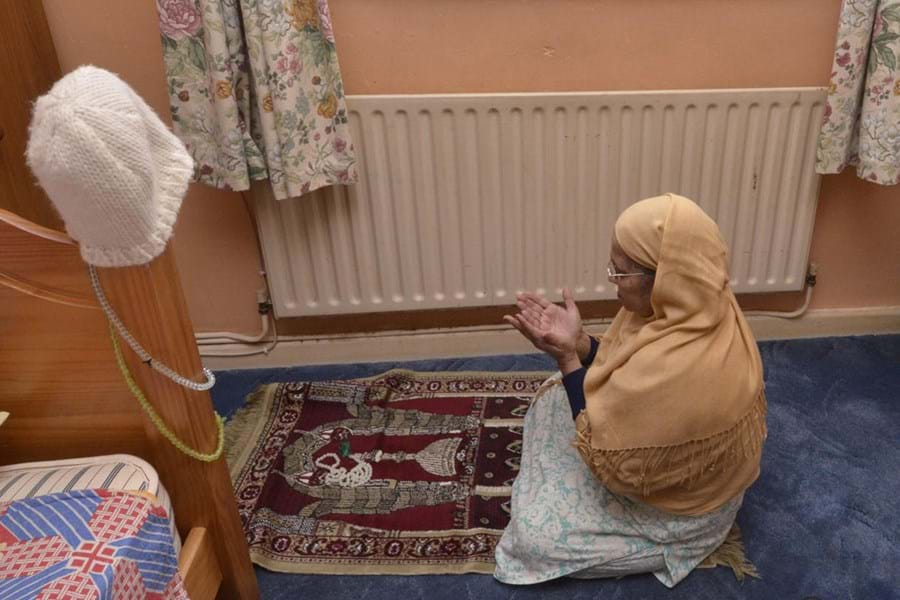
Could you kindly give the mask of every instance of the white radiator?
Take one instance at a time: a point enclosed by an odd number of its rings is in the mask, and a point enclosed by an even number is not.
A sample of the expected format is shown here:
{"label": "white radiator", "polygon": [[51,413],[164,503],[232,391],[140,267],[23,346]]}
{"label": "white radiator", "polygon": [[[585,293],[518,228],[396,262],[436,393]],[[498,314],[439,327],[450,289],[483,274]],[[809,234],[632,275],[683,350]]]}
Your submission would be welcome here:
{"label": "white radiator", "polygon": [[360,164],[359,185],[330,188],[297,199],[275,202],[265,185],[257,187],[259,229],[277,316],[282,317],[513,304],[516,291],[533,290],[558,300],[562,286],[571,286],[577,299],[611,299],[616,294],[605,275],[613,223],[621,210],[644,197],[672,191],[694,199],[718,222],[732,250],[731,275],[736,292],[765,292],[801,289],[805,276],[819,184],[814,168],[816,139],[823,113],[825,92],[820,88],[666,92],[380,96],[348,97],[352,130]]}

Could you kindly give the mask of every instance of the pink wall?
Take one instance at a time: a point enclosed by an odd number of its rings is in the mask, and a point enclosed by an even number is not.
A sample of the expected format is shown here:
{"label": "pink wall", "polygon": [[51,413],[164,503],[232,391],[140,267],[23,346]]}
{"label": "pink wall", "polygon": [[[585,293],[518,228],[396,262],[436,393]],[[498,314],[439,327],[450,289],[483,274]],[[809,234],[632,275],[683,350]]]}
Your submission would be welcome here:
{"label": "pink wall", "polygon": [[[345,86],[350,94],[395,93],[553,91],[761,87],[827,85],[840,0],[756,0],[752,2],[693,0],[642,2],[626,0],[330,0]],[[820,282],[812,305],[819,308],[900,305],[900,280],[895,273],[900,260],[900,190],[862,182],[848,174],[824,177],[811,257],[820,265]],[[174,246],[193,321],[198,330],[252,330],[256,327],[255,290],[259,286],[258,255],[250,222],[239,194],[192,186],[177,227]],[[97,0],[43,0],[63,71],[88,62],[112,70],[124,78],[166,119],[168,112],[155,10],[152,1],[114,3]],[[753,306],[780,306],[795,300],[781,296],[752,298]]]}
{"label": "pink wall", "polygon": [[840,0],[756,0],[749,2],[726,0],[636,1],[632,0],[330,0],[340,59],[348,94],[389,93],[555,91],[714,88],[820,85],[827,84]]}
{"label": "pink wall", "polygon": [[819,265],[819,278],[812,307],[833,308],[900,305],[900,195],[900,186],[884,187],[858,179],[851,169],[837,176],[826,176],[823,182],[816,219],[810,259]]}

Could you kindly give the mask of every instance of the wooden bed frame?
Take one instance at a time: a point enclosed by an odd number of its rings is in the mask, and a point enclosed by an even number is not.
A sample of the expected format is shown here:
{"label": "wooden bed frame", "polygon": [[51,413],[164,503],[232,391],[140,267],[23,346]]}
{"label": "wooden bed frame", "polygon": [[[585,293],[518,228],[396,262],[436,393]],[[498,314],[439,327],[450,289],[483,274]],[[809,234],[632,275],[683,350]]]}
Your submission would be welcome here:
{"label": "wooden bed frame", "polygon": [[[178,565],[192,600],[217,597],[250,600],[260,597],[224,459],[207,464],[187,457],[164,439],[140,409],[117,369],[105,317],[93,297],[86,268],[73,241],[63,233],[37,225],[0,208],[0,409],[12,413],[0,431],[0,464],[87,456],[123,452],[143,457],[155,467],[172,500],[176,524],[184,542]],[[98,270],[107,296],[126,326],[150,353],[180,373],[200,379],[201,365],[174,260],[169,249],[147,266]],[[126,347],[123,351],[134,378],[158,413],[179,438],[204,453],[215,449],[217,429],[209,392],[191,392],[158,375]]]}

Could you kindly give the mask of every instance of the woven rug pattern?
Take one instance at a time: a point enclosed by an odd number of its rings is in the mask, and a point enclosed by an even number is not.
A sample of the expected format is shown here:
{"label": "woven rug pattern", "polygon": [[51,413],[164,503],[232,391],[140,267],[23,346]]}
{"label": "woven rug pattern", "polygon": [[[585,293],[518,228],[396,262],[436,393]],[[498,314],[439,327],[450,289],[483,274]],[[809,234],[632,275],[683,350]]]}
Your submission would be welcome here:
{"label": "woven rug pattern", "polygon": [[529,403],[549,374],[541,372],[495,373],[455,372],[433,373],[393,370],[371,378],[339,381],[278,383],[265,385],[252,394],[226,426],[226,450],[238,506],[253,562],[271,570],[296,573],[395,574],[491,573],[494,567],[494,549],[508,520],[511,488],[519,467],[523,418]]}

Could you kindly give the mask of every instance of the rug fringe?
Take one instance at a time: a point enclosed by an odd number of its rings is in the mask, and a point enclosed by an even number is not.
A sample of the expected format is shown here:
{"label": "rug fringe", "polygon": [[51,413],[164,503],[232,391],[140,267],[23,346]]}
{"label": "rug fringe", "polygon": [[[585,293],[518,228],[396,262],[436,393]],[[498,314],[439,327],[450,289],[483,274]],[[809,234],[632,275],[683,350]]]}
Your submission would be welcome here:
{"label": "rug fringe", "polygon": [[266,417],[267,407],[266,398],[269,392],[270,385],[262,385],[253,392],[246,396],[244,405],[235,412],[228,420],[225,425],[225,435],[224,454],[231,473],[239,472],[242,465],[235,464],[239,459],[247,444],[256,442],[253,438],[257,425]]}
{"label": "rug fringe", "polygon": [[737,580],[742,582],[746,576],[759,579],[761,577],[756,567],[746,556],[739,526],[734,522],[724,542],[701,563],[697,568],[714,568],[718,566],[725,566],[731,568]]}

